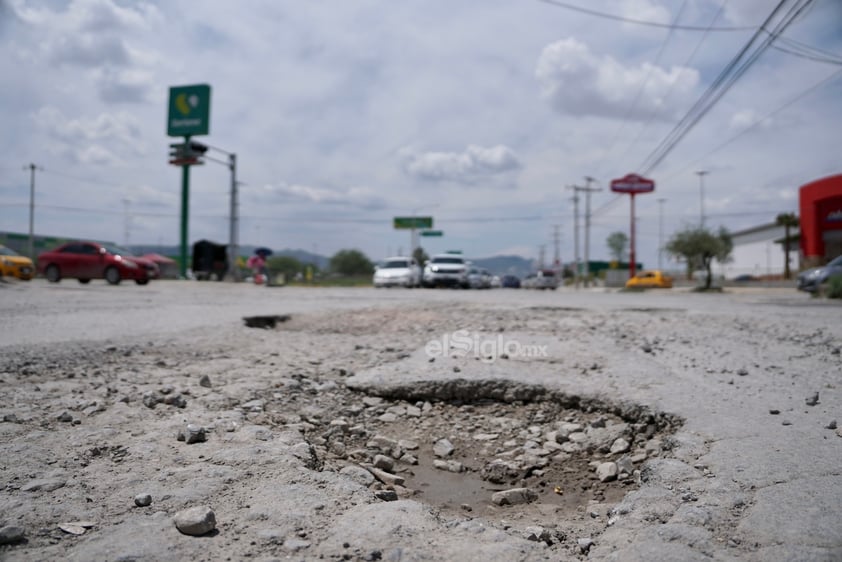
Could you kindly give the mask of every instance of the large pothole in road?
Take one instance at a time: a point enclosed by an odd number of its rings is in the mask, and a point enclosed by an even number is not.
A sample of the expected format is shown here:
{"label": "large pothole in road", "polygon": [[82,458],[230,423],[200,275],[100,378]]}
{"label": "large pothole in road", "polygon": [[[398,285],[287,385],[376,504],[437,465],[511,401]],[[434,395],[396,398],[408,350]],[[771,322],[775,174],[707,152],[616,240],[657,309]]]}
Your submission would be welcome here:
{"label": "large pothole in road", "polygon": [[501,380],[481,381],[454,380],[443,382],[424,382],[387,390],[386,396],[367,395],[338,386],[322,396],[318,406],[299,404],[300,420],[325,469],[342,471],[371,487],[381,499],[413,498],[447,513],[505,522],[514,521],[557,528],[559,521],[606,519],[612,506],[640,483],[640,470],[646,460],[668,454],[671,434],[681,423],[676,417],[651,411],[642,406],[615,404],[552,392],[544,388]]}

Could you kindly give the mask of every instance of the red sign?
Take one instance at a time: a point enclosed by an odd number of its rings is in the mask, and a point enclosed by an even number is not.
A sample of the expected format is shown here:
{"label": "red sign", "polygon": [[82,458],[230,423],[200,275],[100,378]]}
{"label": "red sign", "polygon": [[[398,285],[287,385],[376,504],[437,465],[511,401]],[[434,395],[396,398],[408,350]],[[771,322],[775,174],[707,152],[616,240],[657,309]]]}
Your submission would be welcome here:
{"label": "red sign", "polygon": [[654,191],[655,187],[655,182],[636,174],[629,174],[621,178],[612,180],[610,185],[612,192],[633,194],[642,193],[648,193]]}

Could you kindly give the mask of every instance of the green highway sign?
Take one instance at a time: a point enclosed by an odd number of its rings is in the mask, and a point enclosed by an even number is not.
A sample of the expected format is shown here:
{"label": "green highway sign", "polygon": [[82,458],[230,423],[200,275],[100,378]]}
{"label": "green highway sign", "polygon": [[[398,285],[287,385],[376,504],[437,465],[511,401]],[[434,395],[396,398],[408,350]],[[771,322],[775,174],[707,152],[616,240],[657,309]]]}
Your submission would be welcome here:
{"label": "green highway sign", "polygon": [[439,230],[425,230],[420,232],[421,236],[430,237],[439,237],[443,236],[443,231]]}
{"label": "green highway sign", "polygon": [[179,136],[207,135],[209,131],[209,124],[211,89],[207,84],[171,87],[169,95],[169,107],[167,125],[167,134],[172,137]]}
{"label": "green highway sign", "polygon": [[433,217],[394,217],[393,222],[394,229],[430,229],[433,225]]}

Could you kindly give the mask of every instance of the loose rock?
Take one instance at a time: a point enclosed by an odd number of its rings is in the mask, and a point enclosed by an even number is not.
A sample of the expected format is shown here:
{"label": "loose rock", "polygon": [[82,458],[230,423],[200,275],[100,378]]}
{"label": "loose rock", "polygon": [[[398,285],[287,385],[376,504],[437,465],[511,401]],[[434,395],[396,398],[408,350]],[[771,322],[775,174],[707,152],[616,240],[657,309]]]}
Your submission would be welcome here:
{"label": "loose rock", "polygon": [[216,525],[215,513],[209,507],[203,506],[197,506],[177,512],[173,520],[177,529],[182,533],[187,535],[196,536],[205,534],[215,529]]}
{"label": "loose rock", "polygon": [[538,498],[537,493],[528,488],[515,488],[494,493],[492,496],[492,502],[497,505],[515,505],[529,503]]}
{"label": "loose rock", "polygon": [[134,497],[134,504],[138,507],[145,507],[150,505],[152,501],[152,498],[150,494],[144,494],[139,494]]}
{"label": "loose rock", "polygon": [[13,544],[23,541],[25,537],[25,532],[22,527],[12,526],[5,526],[0,529],[0,545]]}

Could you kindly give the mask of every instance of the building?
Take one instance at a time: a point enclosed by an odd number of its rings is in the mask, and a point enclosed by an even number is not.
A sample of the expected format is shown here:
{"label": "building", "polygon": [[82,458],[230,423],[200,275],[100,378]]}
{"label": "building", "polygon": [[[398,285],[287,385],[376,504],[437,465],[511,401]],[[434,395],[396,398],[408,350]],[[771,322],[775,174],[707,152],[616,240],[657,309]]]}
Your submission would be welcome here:
{"label": "building", "polygon": [[819,179],[804,185],[799,190],[800,220],[801,231],[800,244],[802,267],[811,267],[823,264],[837,256],[842,255],[842,174]]}

